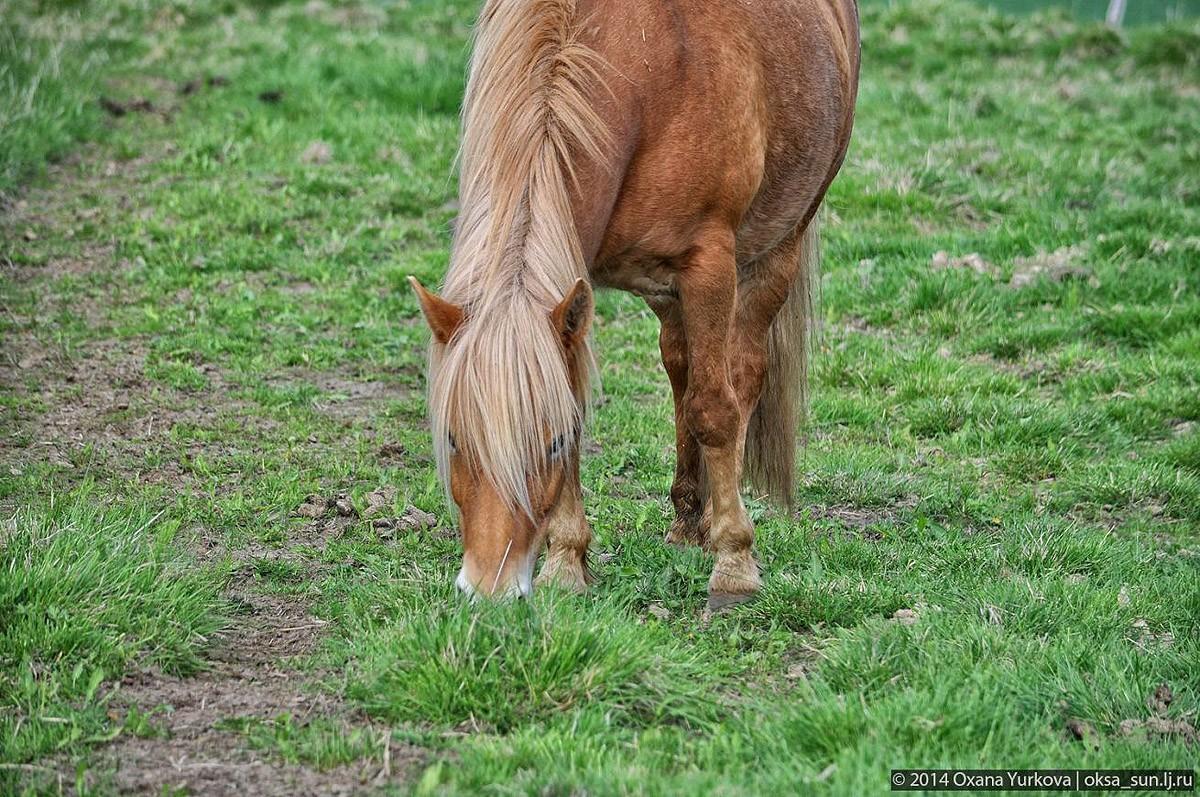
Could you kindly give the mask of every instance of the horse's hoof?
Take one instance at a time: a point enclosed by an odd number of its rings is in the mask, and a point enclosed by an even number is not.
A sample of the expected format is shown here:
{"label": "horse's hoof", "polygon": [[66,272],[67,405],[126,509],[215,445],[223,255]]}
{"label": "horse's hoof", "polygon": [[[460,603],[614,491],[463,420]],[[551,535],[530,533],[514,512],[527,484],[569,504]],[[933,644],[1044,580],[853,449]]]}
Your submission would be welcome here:
{"label": "horse's hoof", "polygon": [[710,613],[716,613],[751,601],[756,597],[756,593],[742,594],[716,592],[709,594],[708,599],[707,608]]}
{"label": "horse's hoof", "polygon": [[551,586],[569,592],[579,594],[586,592],[588,585],[593,581],[584,564],[548,561],[544,566],[535,580],[535,587]]}

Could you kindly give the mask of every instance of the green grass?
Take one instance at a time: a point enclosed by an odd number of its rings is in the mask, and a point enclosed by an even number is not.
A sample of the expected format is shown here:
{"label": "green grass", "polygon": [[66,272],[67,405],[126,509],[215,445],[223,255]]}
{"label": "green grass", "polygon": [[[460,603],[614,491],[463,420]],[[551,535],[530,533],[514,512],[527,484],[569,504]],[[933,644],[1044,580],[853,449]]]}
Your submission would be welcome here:
{"label": "green grass", "polygon": [[[0,221],[4,252],[22,276],[0,281],[0,336],[40,340],[53,367],[34,365],[0,386],[0,415],[14,442],[0,452],[0,505],[18,518],[0,545],[0,617],[0,697],[19,708],[0,717],[0,778],[61,759],[96,768],[105,736],[146,731],[146,717],[107,718],[102,695],[123,670],[147,662],[187,672],[208,653],[201,640],[220,624],[223,571],[181,566],[194,535],[221,542],[252,574],[252,589],[305,601],[328,626],[307,670],[373,725],[349,730],[332,717],[227,720],[251,747],[323,769],[379,755],[378,732],[422,746],[431,755],[407,787],[452,793],[770,793],[804,788],[845,795],[882,792],[891,766],[1193,767],[1197,750],[1180,736],[1123,735],[1121,721],[1149,717],[1146,698],[1164,681],[1176,695],[1168,716],[1197,724],[1200,683],[1200,28],[1194,20],[1115,32],[1056,13],[1017,18],[952,0],[863,4],[863,79],[854,145],[827,202],[822,331],[796,516],[750,501],[766,583],[757,602],[715,619],[701,614],[710,562],[699,552],[664,548],[673,460],[669,389],[657,359],[657,323],[639,299],[611,292],[598,297],[597,349],[604,388],[583,469],[598,581],[588,596],[544,595],[524,605],[464,606],[450,587],[460,550],[451,529],[388,535],[357,519],[324,536],[293,512],[310,493],[345,494],[361,509],[370,490],[396,486],[395,511],[411,503],[450,521],[432,464],[423,397],[426,332],[403,277],[437,283],[447,264],[458,109],[474,2],[418,0],[405,4],[178,1],[159,13],[114,0],[68,11],[81,31],[101,31],[105,58],[82,82],[66,79],[0,141],[32,175],[54,141],[98,139],[82,158],[27,188],[31,215]],[[54,368],[75,362],[110,370],[134,370],[110,383],[128,406],[105,406],[83,445],[44,446],[56,412],[91,396],[93,384],[65,385]],[[45,12],[19,2],[21,48],[3,50],[5,104],[46,60]],[[170,111],[103,120],[92,110],[97,93]],[[938,252],[980,255],[986,268],[933,267]],[[1091,725],[1094,741],[1072,739],[1068,719]],[[1070,268],[1037,275],[1053,252]]]}
{"label": "green grass", "polygon": [[[66,498],[47,495],[45,509],[21,510],[4,524],[0,544],[0,698],[6,710],[0,718],[0,736],[6,762],[34,760],[74,745],[113,738],[123,727],[106,714],[105,684],[132,666],[160,668],[166,672],[189,673],[201,665],[205,636],[220,627],[222,573],[215,568],[199,568],[181,556],[177,545],[180,523],[144,506],[106,506],[97,486],[83,485]],[[12,772],[0,769],[0,784],[12,784]]]}

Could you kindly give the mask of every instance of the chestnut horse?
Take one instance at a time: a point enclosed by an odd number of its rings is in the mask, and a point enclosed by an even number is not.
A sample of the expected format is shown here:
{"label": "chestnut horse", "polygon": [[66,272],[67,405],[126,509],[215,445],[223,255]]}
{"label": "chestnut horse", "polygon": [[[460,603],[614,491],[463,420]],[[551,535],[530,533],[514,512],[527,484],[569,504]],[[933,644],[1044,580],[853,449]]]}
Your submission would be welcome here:
{"label": "chestnut horse", "polygon": [[536,560],[548,542],[548,555],[538,579],[580,591],[590,581],[585,558],[592,534],[580,499],[579,442],[590,391],[592,283],[642,295],[661,322],[660,351],[674,395],[677,461],[671,496],[676,515],[666,541],[701,544],[715,555],[708,600],[713,608],[748,599],[761,587],[751,524],[739,493],[743,470],[756,487],[791,505],[797,418],[801,409],[818,250],[816,212],[844,157],[851,133],[860,60],[855,0],[488,0],[480,15],[463,111],[459,215],[447,278],[440,297],[413,283],[432,334],[429,401],[438,472],[459,511],[465,549],[457,586],[470,594],[529,594]]}

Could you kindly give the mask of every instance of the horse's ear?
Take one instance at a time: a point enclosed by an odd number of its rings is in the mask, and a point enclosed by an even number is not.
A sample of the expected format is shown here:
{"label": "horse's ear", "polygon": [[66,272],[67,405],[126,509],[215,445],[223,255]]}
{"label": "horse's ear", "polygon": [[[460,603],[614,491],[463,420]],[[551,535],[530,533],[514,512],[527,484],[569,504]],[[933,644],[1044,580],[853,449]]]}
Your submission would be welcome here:
{"label": "horse's ear", "polygon": [[410,276],[409,281],[418,297],[425,318],[437,342],[444,345],[450,340],[464,320],[464,313],[461,307],[447,301],[425,289],[415,278]]}
{"label": "horse's ear", "polygon": [[587,279],[579,278],[567,294],[551,314],[552,323],[560,335],[565,349],[569,350],[580,343],[585,338],[589,331],[593,313],[593,294]]}

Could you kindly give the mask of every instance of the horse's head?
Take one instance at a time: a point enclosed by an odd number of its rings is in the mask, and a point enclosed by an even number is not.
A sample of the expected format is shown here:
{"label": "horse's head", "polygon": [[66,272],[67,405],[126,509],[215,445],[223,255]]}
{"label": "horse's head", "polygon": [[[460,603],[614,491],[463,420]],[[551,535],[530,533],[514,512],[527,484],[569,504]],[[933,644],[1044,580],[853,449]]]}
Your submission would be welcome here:
{"label": "horse's head", "polygon": [[412,280],[433,339],[430,373],[430,408],[434,447],[442,480],[459,511],[465,555],[456,585],[467,594],[527,595],[533,590],[532,571],[550,528],[572,523],[584,523],[580,499],[578,446],[591,361],[586,341],[593,311],[592,289],[580,278],[552,310],[523,296],[466,308],[431,293]]}

